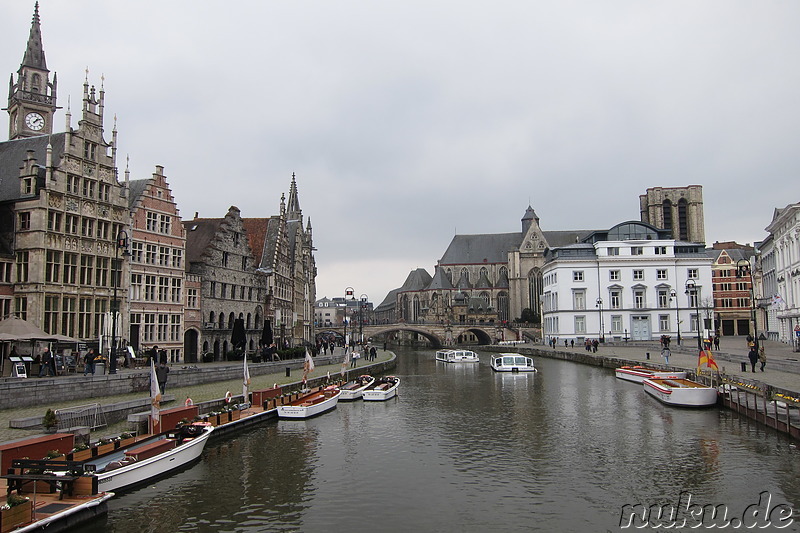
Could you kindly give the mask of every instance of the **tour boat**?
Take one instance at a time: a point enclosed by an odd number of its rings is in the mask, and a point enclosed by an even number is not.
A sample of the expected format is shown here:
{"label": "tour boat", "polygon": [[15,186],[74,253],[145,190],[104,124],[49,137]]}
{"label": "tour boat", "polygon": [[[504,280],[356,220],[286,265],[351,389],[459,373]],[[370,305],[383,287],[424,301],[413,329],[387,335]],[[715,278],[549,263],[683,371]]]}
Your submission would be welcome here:
{"label": "tour boat", "polygon": [[533,359],[522,355],[518,353],[502,353],[497,355],[493,355],[491,359],[491,366],[493,370],[500,372],[536,372],[537,370],[533,364]]}
{"label": "tour boat", "polygon": [[660,401],[669,405],[687,407],[705,407],[715,405],[717,401],[717,389],[686,379],[656,378],[645,378],[642,383],[645,391]]}
{"label": "tour boat", "polygon": [[458,363],[462,362],[475,363],[479,362],[479,356],[474,352],[469,350],[455,349],[449,349],[447,350],[440,350],[436,352],[436,360],[448,363]]}
{"label": "tour boat", "polygon": [[368,375],[361,375],[345,384],[340,387],[341,391],[340,401],[345,401],[360,399],[364,390],[375,381],[375,377]]}
{"label": "tour boat", "polygon": [[330,386],[302,395],[298,399],[287,404],[278,406],[278,417],[282,419],[306,419],[326,412],[335,408],[341,395],[341,390],[337,387],[333,386]]}
{"label": "tour boat", "polygon": [[396,396],[400,381],[399,377],[393,376],[387,376],[378,379],[371,385],[363,391],[363,401],[384,401]]}
{"label": "tour boat", "polygon": [[615,369],[615,374],[617,378],[637,383],[641,383],[645,378],[667,378],[682,379],[686,378],[686,372],[682,371],[663,371],[649,368],[642,366],[623,366]]}
{"label": "tour boat", "polygon": [[131,445],[85,461],[83,465],[92,465],[95,469],[99,489],[106,492],[111,491],[117,492],[140,484],[149,482],[158,477],[198,460],[214,428],[208,423],[194,423],[141,440]]}

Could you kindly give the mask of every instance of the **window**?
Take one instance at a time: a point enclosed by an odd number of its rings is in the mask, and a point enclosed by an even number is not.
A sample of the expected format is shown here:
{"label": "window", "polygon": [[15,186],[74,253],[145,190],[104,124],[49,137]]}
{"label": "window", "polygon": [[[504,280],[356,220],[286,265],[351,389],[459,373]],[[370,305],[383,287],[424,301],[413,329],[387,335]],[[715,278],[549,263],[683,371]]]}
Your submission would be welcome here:
{"label": "window", "polygon": [[668,278],[668,271],[665,269],[657,269],[656,274],[657,281],[658,280],[667,280]]}
{"label": "window", "polygon": [[19,230],[22,231],[31,230],[31,216],[30,212],[20,212],[18,217],[19,223]]}
{"label": "window", "polygon": [[182,268],[182,250],[178,248],[174,248],[172,251],[172,268]]}
{"label": "window", "polygon": [[145,291],[144,298],[147,301],[155,301],[156,289],[156,276],[152,275],[146,275],[144,287]]}
{"label": "window", "polygon": [[585,291],[582,290],[578,291],[573,291],[573,308],[576,310],[582,310],[586,309]]}
{"label": "window", "polygon": [[109,223],[106,221],[97,220],[97,232],[96,234],[98,239],[107,240],[109,234],[108,229],[109,231]]}
{"label": "window", "polygon": [[28,282],[28,271],[29,251],[19,251],[16,255],[16,282]]}
{"label": "window", "polygon": [[158,301],[163,302],[168,301],[168,296],[170,283],[168,282],[170,281],[168,277],[160,276],[159,277]]}
{"label": "window", "polygon": [[614,333],[620,333],[623,331],[622,326],[622,315],[611,315],[611,331]]}
{"label": "window", "polygon": [[163,246],[159,246],[159,257],[158,264],[161,266],[169,266],[169,255],[170,250],[169,247]]}
{"label": "window", "polygon": [[91,298],[82,298],[79,300],[78,323],[78,327],[77,334],[78,338],[87,338],[91,337],[91,316],[92,302]]}
{"label": "window", "polygon": [[667,253],[667,247],[665,246],[656,246],[655,249],[655,254],[658,255],[666,255]]}
{"label": "window", "polygon": [[160,215],[160,222],[159,229],[160,233],[165,234],[171,234],[171,216],[167,215]]}
{"label": "window", "polygon": [[141,300],[142,296],[142,292],[143,274],[131,274],[130,279],[130,297],[132,301],[137,301]]}
{"label": "window", "polygon": [[620,270],[610,270],[609,273],[609,280],[612,281],[618,281],[621,279]]}
{"label": "window", "polygon": [[44,306],[44,316],[43,329],[46,333],[51,334],[57,333],[57,327],[59,320],[59,316],[60,300],[59,296],[53,295],[45,295]]}
{"label": "window", "polygon": [[100,183],[98,187],[98,199],[102,201],[109,202],[110,200],[110,184]]}
{"label": "window", "polygon": [[151,343],[155,341],[155,313],[144,313],[144,323],[143,338],[144,342]]}
{"label": "window", "polygon": [[622,304],[621,299],[621,291],[618,289],[611,289],[610,292],[610,309],[620,309]]}
{"label": "window", "polygon": [[633,293],[634,301],[634,307],[637,309],[641,309],[645,308],[645,294],[644,290],[640,289],[635,289]]}
{"label": "window", "polygon": [[171,281],[171,301],[179,304],[182,300],[182,280],[179,278],[173,278]]}
{"label": "window", "polygon": [[147,212],[146,217],[146,227],[147,231],[153,232],[157,231],[158,225],[158,214],[151,212]]}
{"label": "window", "polygon": [[47,250],[46,256],[45,281],[49,283],[58,283],[60,279],[61,259],[61,252],[50,250]]}
{"label": "window", "polygon": [[581,282],[584,281],[584,272],[582,271],[573,271],[573,281],[577,282]]}
{"label": "window", "polygon": [[17,317],[23,320],[27,320],[27,297],[23,296],[17,296],[14,300],[14,312]]}
{"label": "window", "polygon": [[169,319],[170,315],[162,314],[158,314],[158,335],[157,340],[163,342],[168,340],[168,335]]}
{"label": "window", "polygon": [[95,285],[99,287],[107,287],[109,280],[109,258],[105,257],[97,257],[96,261],[95,278]]}
{"label": "window", "polygon": [[81,285],[88,286],[92,285],[94,278],[93,265],[94,267],[94,256],[86,255],[81,255],[81,264],[79,280]]}
{"label": "window", "polygon": [[669,308],[669,293],[667,289],[658,289],[657,293],[658,299],[658,308]]}
{"label": "window", "polygon": [[242,259],[242,271],[246,271],[247,269],[247,256],[243,256]]}
{"label": "window", "polygon": [[659,316],[659,328],[661,332],[666,332],[670,331],[670,320],[669,315],[663,314]]}
{"label": "window", "polygon": [[27,177],[22,180],[21,187],[21,195],[25,196],[34,194],[34,179],[31,177]]}
{"label": "window", "polygon": [[187,288],[186,293],[186,303],[187,307],[192,308],[198,308],[198,298],[197,289],[193,288]]}
{"label": "window", "polygon": [[75,337],[75,328],[77,321],[77,299],[74,297],[64,297],[62,300],[62,326],[61,330],[62,334],[72,337]]}
{"label": "window", "polygon": [[108,300],[96,299],[94,303],[94,312],[93,335],[94,337],[99,338],[101,332],[101,328],[104,322],[105,313],[107,312],[108,308]]}
{"label": "window", "polygon": [[222,253],[222,266],[228,266],[229,256],[230,255],[228,252],[224,251]]}
{"label": "window", "polygon": [[65,217],[65,232],[71,234],[76,235],[78,232],[79,221],[79,217],[75,215],[67,214]]}
{"label": "window", "polygon": [[586,316],[575,316],[575,333],[579,335],[582,334],[586,334]]}
{"label": "window", "polygon": [[76,194],[80,193],[79,192],[80,177],[72,175],[68,175],[67,179],[66,188],[68,193]]}
{"label": "window", "polygon": [[227,298],[227,284],[225,283],[221,283],[220,294],[220,298]]}
{"label": "window", "polygon": [[61,226],[62,214],[58,212],[50,211],[48,213],[48,222],[47,226],[49,231],[60,232],[61,230]]}
{"label": "window", "polygon": [[145,263],[155,265],[157,256],[157,246],[154,244],[147,244],[145,247]]}
{"label": "window", "polygon": [[78,255],[74,253],[64,253],[63,274],[63,283],[68,284],[76,284],[77,280],[77,273]]}
{"label": "window", "polygon": [[633,280],[635,280],[639,281],[644,280],[644,270],[640,270],[636,269],[638,270],[633,270]]}
{"label": "window", "polygon": [[131,252],[131,256],[130,258],[131,262],[140,263],[142,262],[144,250],[144,245],[142,242],[134,241],[130,245]]}
{"label": "window", "polygon": [[690,279],[698,279],[699,275],[698,274],[698,269],[694,268],[689,268],[691,269],[687,269],[687,278]]}
{"label": "window", "polygon": [[176,315],[171,315],[170,334],[170,341],[181,341],[181,315],[174,314]]}
{"label": "window", "polygon": [[643,247],[639,246],[635,246],[631,247],[631,255],[637,256],[639,255],[643,255]]}
{"label": "window", "polygon": [[750,307],[750,303],[749,298],[737,298],[737,307]]}
{"label": "window", "polygon": [[608,250],[608,255],[611,256],[618,256],[620,253],[620,251],[619,247],[609,247]]}
{"label": "window", "polygon": [[87,198],[94,198],[95,194],[95,183],[92,179],[84,178],[83,183],[83,196]]}
{"label": "window", "polygon": [[209,285],[209,294],[211,298],[215,298],[216,296],[216,283],[215,281],[211,281]]}
{"label": "window", "polygon": [[84,159],[94,160],[96,155],[97,148],[96,144],[88,141],[84,141]]}
{"label": "window", "polygon": [[81,222],[81,235],[85,237],[94,237],[94,220],[89,218],[83,218]]}

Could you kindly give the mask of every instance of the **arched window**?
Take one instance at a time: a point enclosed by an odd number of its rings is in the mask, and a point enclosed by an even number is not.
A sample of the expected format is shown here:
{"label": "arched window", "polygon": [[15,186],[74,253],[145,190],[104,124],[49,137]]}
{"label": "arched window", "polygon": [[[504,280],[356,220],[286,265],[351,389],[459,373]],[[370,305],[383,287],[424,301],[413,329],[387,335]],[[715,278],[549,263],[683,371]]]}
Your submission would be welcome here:
{"label": "arched window", "polygon": [[234,322],[235,320],[235,316],[233,312],[232,311],[229,315],[228,322],[228,329],[233,329]]}
{"label": "arched window", "polygon": [[469,274],[469,273],[466,267],[465,267],[461,269],[461,277],[468,283],[470,283]]}
{"label": "arched window", "polygon": [[251,329],[251,325],[252,315],[251,313],[248,313],[246,319],[246,329]]}
{"label": "arched window", "polygon": [[528,306],[534,314],[536,316],[541,317],[541,296],[543,293],[543,286],[541,270],[538,267],[531,270],[528,275]]}
{"label": "arched window", "polygon": [[497,296],[497,308],[498,318],[501,322],[505,322],[509,321],[509,302],[508,293],[501,291]]}
{"label": "arched window", "polygon": [[215,314],[212,310],[209,314],[209,317],[208,322],[213,323],[215,323]]}
{"label": "arched window", "polygon": [[689,237],[688,220],[688,204],[685,199],[681,198],[678,202],[678,223],[679,231],[678,236],[679,240],[688,241]]}
{"label": "arched window", "polygon": [[672,203],[669,199],[665,199],[662,204],[662,209],[663,229],[668,230],[672,233],[673,225],[673,208]]}
{"label": "arched window", "polygon": [[490,296],[488,292],[483,291],[479,294],[479,298],[484,301],[483,302],[483,309],[484,311],[488,309],[490,305]]}
{"label": "arched window", "polygon": [[225,318],[223,313],[220,313],[219,318],[219,329],[224,329],[225,323]]}

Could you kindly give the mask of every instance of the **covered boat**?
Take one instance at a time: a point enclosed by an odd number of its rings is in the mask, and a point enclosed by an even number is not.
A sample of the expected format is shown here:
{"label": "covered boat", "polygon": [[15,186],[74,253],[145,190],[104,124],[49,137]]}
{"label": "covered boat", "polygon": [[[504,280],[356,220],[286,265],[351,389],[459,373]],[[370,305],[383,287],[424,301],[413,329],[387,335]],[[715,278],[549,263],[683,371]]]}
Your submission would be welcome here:
{"label": "covered boat", "polygon": [[524,356],[518,353],[502,353],[497,355],[493,355],[491,359],[491,366],[493,370],[500,372],[536,372],[537,370],[534,366],[532,358]]}
{"label": "covered boat", "polygon": [[447,350],[438,350],[436,353],[436,360],[439,361],[449,363],[459,363],[463,362],[470,363],[475,363],[479,362],[479,356],[474,352],[469,350],[457,349],[449,349]]}

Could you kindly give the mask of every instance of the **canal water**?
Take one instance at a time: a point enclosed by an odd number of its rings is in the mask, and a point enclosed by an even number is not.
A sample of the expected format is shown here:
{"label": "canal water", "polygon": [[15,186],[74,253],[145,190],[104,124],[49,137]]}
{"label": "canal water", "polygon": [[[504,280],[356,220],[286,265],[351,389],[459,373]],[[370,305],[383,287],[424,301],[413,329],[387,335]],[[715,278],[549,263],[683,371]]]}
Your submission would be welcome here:
{"label": "canal water", "polygon": [[[691,497],[690,504],[724,506],[729,521],[751,513],[754,525],[779,524],[779,512],[800,507],[800,453],[792,440],[719,408],[691,410],[665,407],[632,383],[617,380],[610,370],[538,357],[536,374],[493,373],[488,363],[490,354],[482,352],[480,364],[437,364],[432,350],[399,350],[396,373],[402,380],[399,397],[387,402],[340,403],[336,410],[307,421],[277,421],[208,445],[200,462],[193,467],[112,500],[107,516],[79,529],[84,532],[266,531],[353,532],[619,531],[625,505],[681,507]],[[654,531],[660,523],[650,513],[647,527]],[[798,530],[798,516],[782,531]]]}

